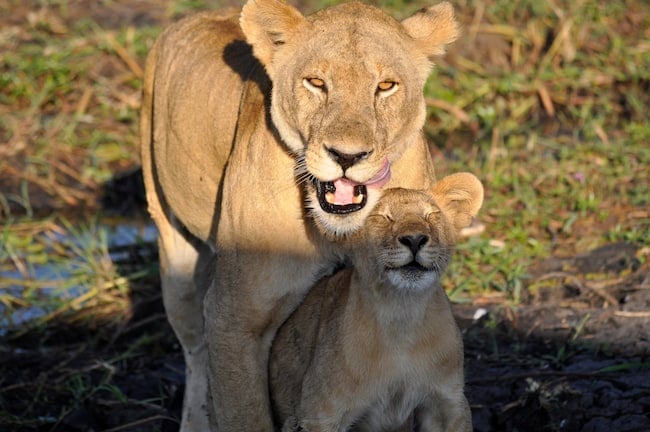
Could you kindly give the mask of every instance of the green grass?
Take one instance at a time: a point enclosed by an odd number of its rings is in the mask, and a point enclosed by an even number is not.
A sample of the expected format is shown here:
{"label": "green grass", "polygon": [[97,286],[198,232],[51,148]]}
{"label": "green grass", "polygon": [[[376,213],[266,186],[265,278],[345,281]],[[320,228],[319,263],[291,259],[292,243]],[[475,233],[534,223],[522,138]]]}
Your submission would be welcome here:
{"label": "green grass", "polygon": [[[494,1],[464,1],[456,6],[465,34],[434,71],[425,92],[430,108],[426,131],[433,145],[439,176],[456,171],[472,171],[484,182],[487,197],[479,219],[487,226],[484,235],[461,244],[447,281],[449,291],[460,301],[495,291],[516,302],[526,284],[526,268],[532,261],[552,255],[583,252],[606,242],[624,240],[648,246],[650,222],[642,210],[648,205],[650,127],[645,120],[650,98],[650,46],[636,30],[650,27],[650,16],[641,2],[601,4],[593,0],[580,2]],[[0,136],[6,143],[3,153],[9,156],[0,166],[4,177],[12,177],[9,189],[0,191],[0,216],[5,234],[12,231],[2,259],[4,267],[15,266],[17,255],[26,260],[47,260],[50,253],[31,232],[20,238],[23,224],[54,223],[50,216],[41,219],[43,213],[74,208],[95,209],[99,187],[116,173],[136,165],[137,115],[144,57],[163,24],[106,28],[90,17],[66,22],[71,12],[64,3],[54,2],[34,13],[28,25],[11,28],[0,40]],[[166,23],[194,10],[217,6],[217,1],[175,1],[162,11]],[[377,3],[404,17],[420,5],[394,0]],[[324,3],[310,1],[302,6],[311,11]],[[88,266],[88,272],[102,274],[102,269]],[[8,306],[20,303],[17,299],[7,298]],[[28,284],[46,283],[30,277]],[[624,213],[632,212],[638,217],[624,218]]]}
{"label": "green grass", "polygon": [[[501,60],[498,67],[478,61],[485,53],[468,50],[440,65],[429,82],[426,94],[432,99],[444,101],[463,111],[465,117],[432,106],[427,132],[442,152],[437,166],[439,174],[464,170],[473,172],[483,180],[486,190],[486,199],[480,218],[488,225],[484,237],[460,246],[458,256],[450,269],[448,286],[451,292],[470,296],[497,291],[516,301],[525,280],[526,268],[533,260],[556,254],[581,253],[610,241],[624,240],[643,246],[650,244],[650,221],[647,214],[649,177],[650,151],[646,115],[650,102],[647,90],[650,79],[650,47],[631,26],[620,25],[642,8],[641,4],[609,4],[603,7],[597,2],[560,2],[556,11],[550,2],[469,2],[468,12],[483,10],[484,24],[466,26],[466,35],[472,36],[475,31],[494,37],[491,46],[480,48]],[[640,28],[648,28],[650,17],[646,11],[636,16]],[[489,245],[489,238],[498,240],[502,248],[494,249]],[[640,210],[633,219],[622,215],[636,209]]]}

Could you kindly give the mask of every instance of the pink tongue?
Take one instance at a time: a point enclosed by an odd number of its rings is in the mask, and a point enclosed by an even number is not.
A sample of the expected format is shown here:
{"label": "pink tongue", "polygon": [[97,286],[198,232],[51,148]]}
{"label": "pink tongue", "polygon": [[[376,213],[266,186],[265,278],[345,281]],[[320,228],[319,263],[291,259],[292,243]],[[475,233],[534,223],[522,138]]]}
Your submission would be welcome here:
{"label": "pink tongue", "polygon": [[335,195],[334,200],[336,205],[345,205],[353,203],[354,191],[354,187],[358,184],[354,182],[344,178],[339,178],[333,182],[336,189],[334,193]]}
{"label": "pink tongue", "polygon": [[[354,193],[354,187],[361,184],[345,178],[339,178],[333,182],[335,188],[335,205],[345,205],[353,203]],[[390,165],[387,160],[378,173],[366,182],[365,185],[372,188],[380,188],[390,180],[391,175]]]}

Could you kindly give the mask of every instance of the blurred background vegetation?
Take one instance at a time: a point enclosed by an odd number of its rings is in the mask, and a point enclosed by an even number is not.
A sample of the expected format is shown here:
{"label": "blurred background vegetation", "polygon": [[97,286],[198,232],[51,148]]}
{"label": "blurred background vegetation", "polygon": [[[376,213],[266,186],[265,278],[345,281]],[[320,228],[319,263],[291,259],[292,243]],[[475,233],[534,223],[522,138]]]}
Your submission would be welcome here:
{"label": "blurred background vegetation", "polygon": [[[458,170],[474,172],[484,183],[487,197],[479,218],[485,229],[481,234],[463,241],[445,281],[453,302],[497,301],[516,305],[534,286],[528,279],[528,266],[544,257],[577,255],[608,243],[625,241],[638,247],[637,260],[645,266],[650,252],[650,121],[650,8],[645,0],[459,0],[454,2],[464,34],[437,66],[426,85],[428,116],[426,128],[439,177]],[[122,323],[131,318],[131,329],[165,317],[160,314],[133,321],[134,285],[148,301],[159,298],[154,238],[144,210],[136,147],[143,61],[157,34],[166,25],[195,10],[238,5],[238,1],[164,0],[0,0],[0,323],[0,336],[21,334],[37,329],[37,340],[47,341],[52,322],[81,323],[91,329],[112,323],[110,341],[127,331]],[[68,374],[56,382],[69,410],[102,388],[121,393],[108,385],[113,369],[96,366],[105,375],[91,386],[83,374]],[[401,19],[427,4],[402,0],[372,1]],[[297,4],[305,13],[337,2],[331,0],[300,0]],[[40,424],[56,423],[68,410],[55,416],[22,421]],[[133,345],[151,347],[155,338],[149,335]],[[118,363],[133,354],[130,350],[113,360]]]}

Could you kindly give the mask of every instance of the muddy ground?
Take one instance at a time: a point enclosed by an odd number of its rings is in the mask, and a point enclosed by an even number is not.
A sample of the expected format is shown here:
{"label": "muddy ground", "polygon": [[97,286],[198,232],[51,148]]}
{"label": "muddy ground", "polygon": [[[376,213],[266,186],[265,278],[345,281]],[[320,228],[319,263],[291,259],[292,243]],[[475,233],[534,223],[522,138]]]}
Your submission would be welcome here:
{"label": "muddy ground", "polygon": [[[533,431],[642,432],[650,429],[650,263],[641,259],[649,253],[626,243],[608,244],[585,255],[549,259],[535,263],[530,269],[527,282],[541,287],[515,307],[498,297],[477,298],[473,304],[455,305],[456,316],[464,334],[466,360],[466,392],[472,408],[475,431]],[[117,325],[77,325],[49,323],[48,328],[37,328],[5,338],[0,345],[0,398],[3,414],[0,420],[0,430],[89,431],[174,431],[178,429],[184,387],[182,353],[164,315],[157,277],[151,277],[131,286],[131,319]],[[155,245],[149,244],[131,248],[124,262],[119,263],[126,274],[156,256]],[[123,188],[125,184],[112,184],[112,188]],[[139,185],[131,179],[126,184]]]}
{"label": "muddy ground", "polygon": [[[564,431],[617,432],[650,430],[650,289],[648,265],[639,266],[634,247],[624,244],[612,244],[584,256],[546,261],[536,266],[530,278],[554,278],[555,282],[538,295],[515,307],[502,302],[455,306],[465,339],[467,395],[470,401],[476,431]],[[18,418],[24,419],[23,430],[82,431],[175,431],[178,427],[183,390],[183,362],[179,347],[165,320],[155,278],[133,288],[133,318],[119,327],[51,327],[47,330],[37,329],[0,344],[1,395],[5,413],[12,413],[17,417],[0,419],[0,430],[17,430]],[[594,284],[585,277],[585,270],[593,270],[594,265],[611,276],[607,283]],[[133,249],[131,266],[142,256],[142,250]]]}
{"label": "muddy ground", "polygon": [[[524,303],[512,308],[502,305],[490,309],[491,313],[477,322],[471,320],[470,314],[476,307],[456,308],[465,333],[467,395],[471,403],[476,431],[644,431],[650,430],[650,299],[650,275],[647,264],[641,267],[635,259],[635,248],[621,243],[607,245],[584,255],[540,262],[531,269],[531,280],[547,279],[555,282]],[[610,279],[594,282],[587,276],[594,270],[612,275]]]}

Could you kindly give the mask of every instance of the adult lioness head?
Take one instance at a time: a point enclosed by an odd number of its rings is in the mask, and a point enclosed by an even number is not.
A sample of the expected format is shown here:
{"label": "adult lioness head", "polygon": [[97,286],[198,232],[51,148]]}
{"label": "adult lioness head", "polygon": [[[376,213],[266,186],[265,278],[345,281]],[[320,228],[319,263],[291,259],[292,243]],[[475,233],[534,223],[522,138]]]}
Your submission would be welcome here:
{"label": "adult lioness head", "polygon": [[434,186],[432,193],[421,191],[396,188],[386,190],[377,205],[368,217],[363,228],[357,234],[364,239],[352,251],[356,268],[361,269],[368,278],[374,275],[388,282],[388,286],[402,290],[420,291],[429,288],[439,279],[451,260],[458,230],[467,226],[478,211],[483,202],[483,187],[476,177],[468,173],[459,173],[445,177]]}
{"label": "adult lioness head", "polygon": [[410,145],[420,138],[425,116],[425,106],[422,93],[434,57],[443,54],[445,46],[458,36],[458,28],[451,5],[445,2],[421,11],[400,22],[374,7],[356,2],[346,3],[326,9],[306,17],[281,0],[249,0],[242,10],[240,24],[256,56],[264,66],[272,82],[271,117],[282,139],[297,159],[297,177],[305,183],[307,200],[317,224],[330,234],[344,234],[357,230],[380,196],[380,189],[390,178],[392,165]]}

